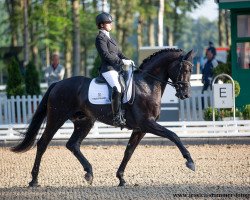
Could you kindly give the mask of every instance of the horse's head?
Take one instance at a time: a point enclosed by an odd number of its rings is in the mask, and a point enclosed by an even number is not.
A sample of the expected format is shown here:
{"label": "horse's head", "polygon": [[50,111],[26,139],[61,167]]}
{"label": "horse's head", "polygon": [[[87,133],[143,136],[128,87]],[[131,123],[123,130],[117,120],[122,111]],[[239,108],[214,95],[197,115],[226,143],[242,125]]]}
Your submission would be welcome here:
{"label": "horse's head", "polygon": [[176,62],[175,63],[173,67],[171,67],[168,74],[169,74],[169,78],[173,81],[173,84],[176,90],[176,94],[175,94],[178,98],[183,99],[190,97],[190,78],[193,66],[193,49],[186,54],[180,56],[178,61]]}

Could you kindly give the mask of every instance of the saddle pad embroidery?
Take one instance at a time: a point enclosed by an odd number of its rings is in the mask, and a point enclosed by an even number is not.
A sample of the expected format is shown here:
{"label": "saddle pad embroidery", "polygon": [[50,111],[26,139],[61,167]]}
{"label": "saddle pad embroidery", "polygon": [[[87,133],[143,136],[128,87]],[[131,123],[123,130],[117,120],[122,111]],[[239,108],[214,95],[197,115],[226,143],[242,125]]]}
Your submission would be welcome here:
{"label": "saddle pad embroidery", "polygon": [[[111,102],[109,98],[109,94],[108,87],[106,84],[100,84],[95,82],[95,79],[93,79],[90,84],[88,94],[88,98],[90,102],[90,103],[95,104],[101,105],[102,104],[111,104]],[[132,95],[132,81],[133,83],[132,79],[129,84],[128,90],[124,95],[123,99],[123,103],[127,103],[130,99]],[[128,80],[126,84],[128,84]],[[130,75],[132,73],[131,71]]]}

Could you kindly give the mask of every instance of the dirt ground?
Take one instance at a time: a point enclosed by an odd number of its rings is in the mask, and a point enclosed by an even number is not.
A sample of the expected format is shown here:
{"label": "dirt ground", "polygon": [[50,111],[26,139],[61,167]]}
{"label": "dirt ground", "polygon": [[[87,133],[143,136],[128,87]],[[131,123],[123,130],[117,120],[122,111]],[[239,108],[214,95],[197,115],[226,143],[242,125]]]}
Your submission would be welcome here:
{"label": "dirt ground", "polygon": [[128,185],[124,187],[117,187],[119,180],[115,177],[116,171],[122,159],[125,148],[125,146],[82,146],[81,149],[93,166],[94,178],[93,184],[90,186],[85,182],[83,169],[75,157],[63,146],[50,146],[44,155],[41,165],[39,177],[39,183],[41,186],[37,188],[31,188],[27,187],[28,183],[31,179],[30,173],[32,168],[35,156],[35,148],[25,153],[17,154],[10,152],[8,148],[0,147],[0,199],[54,199],[121,199],[230,199],[250,199],[250,145],[201,145],[199,146],[189,146],[188,148],[196,164],[196,173],[185,167],[185,162],[176,146],[139,146],[135,152],[125,171],[125,179]]}

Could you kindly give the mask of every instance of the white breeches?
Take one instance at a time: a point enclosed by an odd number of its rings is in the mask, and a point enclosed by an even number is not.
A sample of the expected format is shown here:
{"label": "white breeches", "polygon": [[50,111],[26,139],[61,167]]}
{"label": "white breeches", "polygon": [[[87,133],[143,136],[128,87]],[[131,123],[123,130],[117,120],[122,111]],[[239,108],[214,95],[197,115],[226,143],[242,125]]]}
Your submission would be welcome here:
{"label": "white breeches", "polygon": [[120,92],[121,94],[121,86],[118,79],[119,79],[119,75],[117,71],[113,70],[109,71],[106,71],[108,72],[102,73],[102,74],[105,79],[112,88],[116,86],[116,87],[119,93]]}

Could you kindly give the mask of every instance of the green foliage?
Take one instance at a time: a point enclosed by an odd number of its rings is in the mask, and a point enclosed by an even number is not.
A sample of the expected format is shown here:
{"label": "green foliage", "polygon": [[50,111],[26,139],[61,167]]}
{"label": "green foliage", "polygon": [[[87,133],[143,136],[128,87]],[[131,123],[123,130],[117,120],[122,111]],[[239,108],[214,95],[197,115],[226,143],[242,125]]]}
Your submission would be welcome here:
{"label": "green foliage", "polygon": [[186,16],[187,17],[182,17],[182,25],[180,25],[182,30],[180,36],[175,45],[176,45],[180,48],[185,49],[193,49],[197,50],[197,56],[199,57],[203,57],[204,55],[204,47],[208,46],[208,41],[213,41],[215,45],[218,41],[218,37],[217,34],[214,34],[218,32],[217,23],[209,21],[209,19],[202,17],[196,20],[195,20],[190,17]]}
{"label": "green foliage", "polygon": [[[233,109],[229,108],[231,109],[214,109],[215,111],[215,121],[228,117],[233,117]],[[212,121],[213,119],[213,111],[212,107],[207,107],[209,108],[204,109],[203,114],[204,112],[204,120],[208,121]],[[241,118],[242,118],[243,114],[236,108],[235,112],[235,116]],[[250,106],[249,108],[249,115],[250,113]]]}
{"label": "green foliage", "polygon": [[[233,109],[229,108],[227,109],[220,109],[219,115],[221,119],[228,117],[233,117]],[[242,112],[241,112],[236,108],[235,112],[235,116],[241,118],[242,118]]]}
{"label": "green foliage", "polygon": [[[203,113],[204,111],[204,119],[207,121],[212,121],[213,119],[213,108],[209,107],[205,109],[204,109]],[[220,118],[219,117],[218,109],[214,109],[215,115],[215,119],[216,121]]]}
{"label": "green foliage", "polygon": [[227,53],[227,61],[226,63],[222,63],[218,64],[219,65],[215,68],[213,70],[214,77],[218,75],[223,73],[227,74],[231,76],[232,75],[231,66],[231,52],[230,49]]}
{"label": "green foliage", "polygon": [[[230,49],[228,52],[227,59],[227,63],[221,63],[215,68],[213,70],[214,77],[218,75],[223,73],[226,74],[230,75],[230,76],[232,75],[231,66],[231,55],[230,51],[231,53]],[[239,96],[240,92],[240,85],[238,81],[234,80],[235,86],[235,97]],[[231,80],[226,80],[227,78],[222,77],[220,78],[223,82],[230,83],[231,83]]]}
{"label": "green foliage", "polygon": [[213,71],[214,77],[220,74],[224,73],[230,75],[231,75],[231,64],[229,63],[219,63],[221,64],[217,64],[219,65],[213,69]]}
{"label": "green foliage", "polygon": [[[179,1],[173,0],[168,0],[170,1],[166,1],[166,14],[167,24],[168,29],[172,30],[173,35],[173,39],[174,45],[182,37],[184,30],[185,32],[185,28],[187,21],[187,14],[188,10],[190,12],[195,8],[197,8],[200,4],[204,2],[204,0],[192,0],[194,1],[186,0]],[[194,34],[194,31],[192,31],[197,29],[192,29],[191,30],[190,25],[188,29]],[[202,40],[198,40],[199,42]],[[204,31],[203,34],[205,34]]]}
{"label": "green foliage", "polygon": [[250,104],[246,105],[243,107],[243,112],[242,112],[244,120],[245,119],[246,120],[250,120]]}
{"label": "green foliage", "polygon": [[101,59],[99,55],[96,56],[98,57],[96,57],[94,62],[94,66],[91,72],[91,77],[93,78],[98,76],[99,74],[99,68],[101,64]]}
{"label": "green foliage", "polygon": [[230,49],[227,53],[227,59],[226,63],[219,63],[217,67],[213,69],[213,71],[214,77],[218,75],[223,73],[226,74],[230,75],[230,76],[232,75],[231,66],[231,52]]}
{"label": "green foliage", "polygon": [[39,74],[37,70],[36,69],[35,65],[31,62],[26,66],[25,82],[26,88],[26,93],[29,95],[39,95],[41,93],[40,86]]}
{"label": "green foliage", "polygon": [[[72,51],[72,11],[72,1],[58,0],[47,0],[39,1],[29,1],[28,18],[30,35],[29,46],[38,48],[39,55],[35,57],[36,63],[41,61],[40,55],[46,55],[48,49],[50,52],[57,51],[67,53]],[[155,42],[156,40],[156,26],[159,2],[152,0],[126,0],[122,1],[110,0],[108,6],[114,19],[113,29],[111,35],[115,37],[123,53],[131,59],[132,55],[135,62],[137,34],[136,33],[138,15],[143,18],[141,22],[143,28],[142,35],[143,45],[147,45],[149,40],[148,35],[143,33],[147,32],[149,17],[155,25]],[[206,24],[202,28],[199,33],[196,28],[192,24],[192,19],[186,19],[187,11],[191,11],[205,0],[184,0],[180,1],[173,0],[165,1],[164,24],[173,35],[175,42],[179,38],[183,38],[187,36],[183,31],[189,30],[189,35],[185,40],[186,46],[182,45],[184,40],[174,44],[181,48],[186,48],[188,42],[188,49],[194,48],[197,49],[194,44],[200,44],[200,51],[209,40],[216,42],[213,38],[217,29],[213,29],[214,23],[212,23],[212,28]],[[0,44],[6,46],[11,43],[11,38],[17,38],[17,43],[22,45],[23,17],[23,9],[21,1],[0,1],[1,14],[0,19],[0,33],[2,33],[0,40]],[[83,53],[81,57],[84,68],[91,63],[87,63],[87,59],[90,53],[95,49],[94,40],[98,31],[95,24],[95,17],[99,9],[100,1],[80,1],[80,6],[79,10],[80,18],[80,36]],[[201,40],[194,37],[206,34],[205,40]],[[212,38],[210,33],[213,33]],[[37,55],[34,52],[33,56]]]}
{"label": "green foliage", "polygon": [[13,96],[15,96],[20,95],[20,96],[25,94],[25,87],[24,80],[21,74],[21,72],[19,66],[17,62],[14,58],[12,58],[8,61],[7,65],[8,77],[7,86],[6,90],[7,94],[8,97]]}
{"label": "green foliage", "polygon": [[37,2],[30,4],[29,20],[31,24],[35,24],[36,26],[35,32],[33,34],[37,35],[37,40],[32,42],[32,43],[40,45],[43,47],[44,45],[49,46],[51,51],[59,51],[62,46],[65,39],[65,31],[71,31],[71,15],[70,17],[71,10],[71,6],[70,2],[63,0],[53,0],[55,1],[48,0],[44,0],[42,4]]}
{"label": "green foliage", "polygon": [[[240,88],[241,90],[239,82],[235,80],[234,79],[235,89],[235,97],[239,96],[240,92]],[[225,83],[231,83],[231,80],[229,80]]]}

